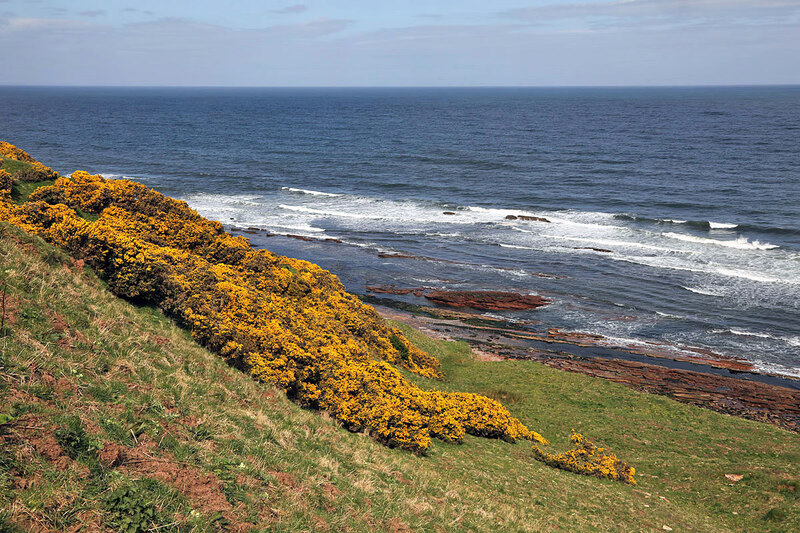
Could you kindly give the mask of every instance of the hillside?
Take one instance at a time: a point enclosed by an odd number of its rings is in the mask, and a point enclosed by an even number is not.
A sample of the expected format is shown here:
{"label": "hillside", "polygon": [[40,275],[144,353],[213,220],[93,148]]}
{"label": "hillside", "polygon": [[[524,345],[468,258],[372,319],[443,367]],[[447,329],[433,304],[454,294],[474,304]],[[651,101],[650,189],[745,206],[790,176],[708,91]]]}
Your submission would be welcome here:
{"label": "hillside", "polygon": [[[459,444],[438,443],[421,456],[368,437],[375,432],[309,409],[318,407],[256,380],[200,345],[153,304],[141,299],[134,305],[113,295],[115,279],[100,280],[83,262],[5,222],[0,227],[0,278],[4,299],[0,370],[0,486],[1,530],[246,531],[464,531],[620,530],[789,531],[799,528],[800,436],[771,426],[719,414],[629,390],[618,385],[524,361],[487,362],[474,359],[465,344],[435,341],[399,324],[396,336],[412,341],[407,350],[432,366],[436,357],[443,379],[431,380],[398,361],[399,375],[421,391],[471,391],[498,400],[526,427],[534,428],[553,441],[548,450],[565,450],[573,427],[614,451],[637,468],[637,486],[555,470],[535,460],[529,443],[480,438],[468,431]],[[12,196],[20,203],[28,193],[16,184]],[[97,215],[81,210],[84,220],[97,220]],[[744,476],[734,483],[725,474]]]}

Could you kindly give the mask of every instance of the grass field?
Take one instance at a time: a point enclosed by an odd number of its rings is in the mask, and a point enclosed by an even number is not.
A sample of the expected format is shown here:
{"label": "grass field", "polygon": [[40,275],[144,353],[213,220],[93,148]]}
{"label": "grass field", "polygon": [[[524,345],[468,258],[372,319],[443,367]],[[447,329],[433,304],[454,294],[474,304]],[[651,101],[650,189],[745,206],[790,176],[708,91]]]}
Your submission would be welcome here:
{"label": "grass field", "polygon": [[[421,386],[484,393],[501,401],[522,421],[551,440],[554,451],[566,449],[571,428],[575,428],[637,468],[637,487],[558,471],[533,460],[529,442],[516,444],[468,437],[462,445],[435,444],[427,458],[383,447],[364,435],[347,432],[323,414],[302,410],[273,388],[255,382],[194,343],[190,336],[154,309],[136,307],[111,295],[93,274],[52,247],[12,227],[0,224],[0,290],[7,294],[0,343],[0,531],[40,531],[210,531],[800,531],[800,436],[768,425],[736,418],[630,390],[616,384],[523,361],[486,362],[473,358],[466,344],[435,341],[402,325],[414,343],[438,357],[447,377],[443,384],[408,375]],[[724,477],[725,473],[744,476],[735,484]]]}

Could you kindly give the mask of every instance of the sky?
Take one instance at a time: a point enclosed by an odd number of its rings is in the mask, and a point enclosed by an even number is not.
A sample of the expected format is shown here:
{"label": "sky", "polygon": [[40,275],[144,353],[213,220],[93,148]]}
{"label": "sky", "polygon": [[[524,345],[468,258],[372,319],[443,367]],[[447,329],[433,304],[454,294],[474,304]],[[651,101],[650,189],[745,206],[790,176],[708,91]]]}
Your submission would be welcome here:
{"label": "sky", "polygon": [[411,0],[388,2],[377,0],[225,0],[0,0],[0,85],[247,86],[570,86],[800,84],[800,0]]}

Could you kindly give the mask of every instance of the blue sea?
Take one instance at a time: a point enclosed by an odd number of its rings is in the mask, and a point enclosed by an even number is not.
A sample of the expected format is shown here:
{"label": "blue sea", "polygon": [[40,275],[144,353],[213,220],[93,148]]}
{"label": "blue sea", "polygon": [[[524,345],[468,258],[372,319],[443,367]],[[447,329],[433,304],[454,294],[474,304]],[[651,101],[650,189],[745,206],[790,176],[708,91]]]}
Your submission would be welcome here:
{"label": "blue sea", "polygon": [[800,87],[680,88],[271,89],[39,88],[0,87],[0,139],[12,142],[65,175],[77,169],[136,180],[187,202],[202,214],[234,228],[260,228],[274,234],[308,236],[317,241],[249,234],[255,245],[318,263],[339,275],[351,292],[364,293],[369,285],[504,290],[540,294],[553,300],[551,305],[534,311],[497,313],[534,329],[551,327],[603,335],[609,345],[665,346],[677,352],[699,348],[751,361],[762,371],[800,376]]}

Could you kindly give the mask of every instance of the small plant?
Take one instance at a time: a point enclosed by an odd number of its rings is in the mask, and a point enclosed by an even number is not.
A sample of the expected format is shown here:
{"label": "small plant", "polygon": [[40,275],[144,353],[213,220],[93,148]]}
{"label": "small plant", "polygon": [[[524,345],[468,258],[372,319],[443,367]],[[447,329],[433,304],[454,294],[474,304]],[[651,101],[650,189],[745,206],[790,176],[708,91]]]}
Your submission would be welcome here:
{"label": "small plant", "polygon": [[6,510],[2,510],[0,513],[0,533],[21,533],[22,529],[19,528],[11,522],[11,517],[10,513]]}
{"label": "small plant", "polygon": [[635,485],[635,469],[617,458],[615,454],[609,452],[604,448],[597,447],[582,435],[573,430],[571,440],[575,446],[572,450],[559,454],[549,454],[537,446],[533,446],[533,450],[535,459],[553,467],[580,474],[609,479]]}
{"label": "small plant", "polygon": [[221,512],[216,512],[210,517],[209,521],[214,528],[218,531],[226,531],[230,526],[230,520],[224,517]]}
{"label": "small plant", "polygon": [[11,413],[6,413],[0,412],[0,435],[4,434],[7,430],[11,423],[18,418]]}
{"label": "small plant", "polygon": [[114,401],[115,395],[111,388],[101,385],[92,385],[87,388],[86,392],[91,396],[98,401],[108,403]]}
{"label": "small plant", "polygon": [[68,418],[64,425],[56,429],[54,433],[57,441],[64,451],[70,458],[75,459],[82,457],[88,457],[92,455],[97,451],[99,447],[96,442],[89,437],[83,428],[81,420],[76,415]]}
{"label": "small plant", "polygon": [[6,306],[6,281],[0,281],[0,336],[5,335],[5,328]]}
{"label": "small plant", "polygon": [[146,493],[134,484],[119,487],[108,494],[105,499],[105,506],[110,516],[109,524],[122,533],[141,533],[147,531],[159,522],[158,511]]}
{"label": "small plant", "polygon": [[192,429],[192,436],[195,440],[200,441],[204,441],[213,439],[213,431],[205,425],[201,424],[196,427]]}
{"label": "small plant", "polygon": [[389,339],[393,347],[399,352],[401,360],[407,362],[409,359],[409,350],[407,346],[399,336],[395,334],[390,334]]}
{"label": "small plant", "polygon": [[782,521],[786,519],[786,512],[779,508],[776,507],[771,509],[763,515],[762,519],[765,521],[769,521],[778,522]]}
{"label": "small plant", "polygon": [[64,264],[67,262],[67,258],[65,254],[59,250],[53,248],[49,248],[43,252],[42,257],[45,263],[51,266],[56,266]]}

